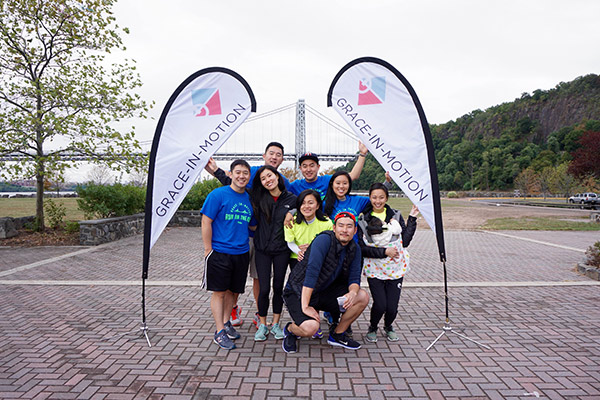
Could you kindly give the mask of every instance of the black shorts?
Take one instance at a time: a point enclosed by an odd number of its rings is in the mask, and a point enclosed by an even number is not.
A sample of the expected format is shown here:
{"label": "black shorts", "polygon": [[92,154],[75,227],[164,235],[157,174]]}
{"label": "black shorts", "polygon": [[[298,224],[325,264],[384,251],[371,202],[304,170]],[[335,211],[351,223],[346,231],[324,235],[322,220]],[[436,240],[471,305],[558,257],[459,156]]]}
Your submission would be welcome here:
{"label": "black shorts", "polygon": [[217,292],[229,290],[234,293],[244,293],[245,289],[248,272],[249,254],[248,252],[238,255],[222,253],[213,250],[205,259],[204,278],[203,287],[208,290]]}
{"label": "black shorts", "polygon": [[[317,293],[313,293],[309,305],[319,311],[325,311],[330,312],[334,321],[339,320],[340,312],[337,298],[348,293],[348,285],[337,284],[334,282],[333,284]],[[296,325],[300,325],[305,321],[313,319],[302,312],[301,298],[291,290],[286,289],[283,294],[283,298],[291,318]]]}

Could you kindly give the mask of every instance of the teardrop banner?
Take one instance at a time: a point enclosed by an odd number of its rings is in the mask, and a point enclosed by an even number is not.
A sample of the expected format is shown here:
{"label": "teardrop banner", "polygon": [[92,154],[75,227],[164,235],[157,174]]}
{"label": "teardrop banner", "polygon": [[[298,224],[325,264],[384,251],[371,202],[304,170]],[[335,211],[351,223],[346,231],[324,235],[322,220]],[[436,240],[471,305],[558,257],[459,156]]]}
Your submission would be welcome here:
{"label": "teardrop banner", "polygon": [[414,90],[404,76],[390,64],[378,58],[364,57],[350,62],[338,72],[329,89],[327,100],[327,105],[334,108],[351,128],[360,141],[364,143],[382,167],[389,172],[392,178],[407,196],[419,209],[424,218],[436,235],[441,262],[446,260],[438,180],[432,138],[423,109]]}
{"label": "teardrop banner", "polygon": [[161,115],[154,136],[150,157],[145,209],[143,268],[142,279],[148,278],[148,271],[150,250],[187,194],[212,155],[219,149],[256,108],[255,97],[249,85],[238,73],[225,68],[213,67],[197,71],[180,84],[168,101]]}

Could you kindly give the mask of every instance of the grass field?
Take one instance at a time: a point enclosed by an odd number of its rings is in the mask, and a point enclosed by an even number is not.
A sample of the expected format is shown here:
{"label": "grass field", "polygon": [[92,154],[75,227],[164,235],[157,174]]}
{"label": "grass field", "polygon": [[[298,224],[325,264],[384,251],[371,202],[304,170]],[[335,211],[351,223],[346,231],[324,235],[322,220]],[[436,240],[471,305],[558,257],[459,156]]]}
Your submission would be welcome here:
{"label": "grass field", "polygon": [[600,231],[600,224],[596,223],[592,223],[586,218],[582,218],[581,222],[562,219],[549,217],[530,217],[512,218],[499,218],[491,219],[481,226],[481,229],[494,230],[542,230],[555,231],[559,230],[574,231]]}
{"label": "grass field", "polygon": [[[0,198],[0,217],[22,217],[35,215],[36,199],[34,198],[12,198],[8,199]],[[53,200],[64,205],[66,208],[66,213],[65,221],[77,221],[85,219],[82,211],[78,209],[76,198],[59,198]]]}

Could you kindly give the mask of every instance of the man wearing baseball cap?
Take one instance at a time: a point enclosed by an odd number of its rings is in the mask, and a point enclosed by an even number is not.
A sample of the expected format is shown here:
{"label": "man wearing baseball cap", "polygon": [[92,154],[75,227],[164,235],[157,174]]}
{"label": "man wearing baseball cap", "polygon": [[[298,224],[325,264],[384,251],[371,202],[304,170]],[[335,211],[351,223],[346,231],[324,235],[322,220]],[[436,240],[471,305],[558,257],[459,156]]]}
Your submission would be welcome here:
{"label": "man wearing baseball cap", "polygon": [[[309,189],[315,190],[324,198],[332,175],[321,175],[320,177],[318,173],[320,168],[318,154],[308,152],[302,155],[299,159],[299,166],[304,179],[300,179],[290,183],[289,190],[297,196],[304,190]],[[349,174],[352,180],[358,179],[363,169],[368,151],[365,145],[359,142],[359,156],[354,166]]]}
{"label": "man wearing baseball cap", "polygon": [[312,337],[320,327],[319,310],[330,312],[337,322],[341,312],[339,323],[331,326],[328,341],[330,345],[355,350],[360,348],[361,344],[347,336],[346,331],[350,324],[358,318],[368,304],[369,296],[365,290],[360,288],[362,261],[360,248],[353,239],[356,229],[356,218],[350,212],[341,212],[334,217],[333,231],[324,231],[316,237],[306,251],[304,257],[291,272],[284,290],[283,298],[293,322],[289,322],[284,329],[284,338],[282,346],[286,353],[297,353],[299,337]]}

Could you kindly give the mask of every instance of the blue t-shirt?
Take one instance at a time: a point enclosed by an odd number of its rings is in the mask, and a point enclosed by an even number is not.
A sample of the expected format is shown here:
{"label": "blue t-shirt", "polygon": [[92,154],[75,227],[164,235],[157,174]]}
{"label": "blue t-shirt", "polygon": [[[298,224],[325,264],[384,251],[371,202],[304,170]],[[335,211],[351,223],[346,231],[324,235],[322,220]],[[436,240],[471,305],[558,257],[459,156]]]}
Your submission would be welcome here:
{"label": "blue t-shirt", "polygon": [[297,196],[303,191],[308,189],[312,189],[317,191],[320,195],[322,200],[324,198],[327,192],[328,186],[331,179],[332,175],[323,175],[318,177],[314,182],[307,182],[306,179],[300,179],[295,181],[290,184],[289,191]]}
{"label": "blue t-shirt", "polygon": [[[252,166],[250,169],[250,180],[246,187],[248,190],[252,189],[252,185],[257,172],[260,168],[264,166],[265,165],[260,165],[262,166]],[[284,175],[279,172],[284,181],[285,186],[288,191],[292,191],[290,189],[290,185],[291,185],[289,181]]]}
{"label": "blue t-shirt", "polygon": [[248,227],[257,225],[254,218],[249,194],[246,192],[242,193],[238,193],[229,186],[224,186],[214,189],[207,197],[202,208],[201,213],[212,219],[212,246],[214,250],[223,253],[236,255],[245,253],[249,251],[249,242]]}
{"label": "blue t-shirt", "polygon": [[333,212],[329,216],[333,221],[336,215],[340,212],[344,211],[352,213],[357,219],[359,215],[365,207],[370,202],[369,198],[364,196],[350,195],[346,195],[346,199],[343,201],[337,200],[334,204]]}

